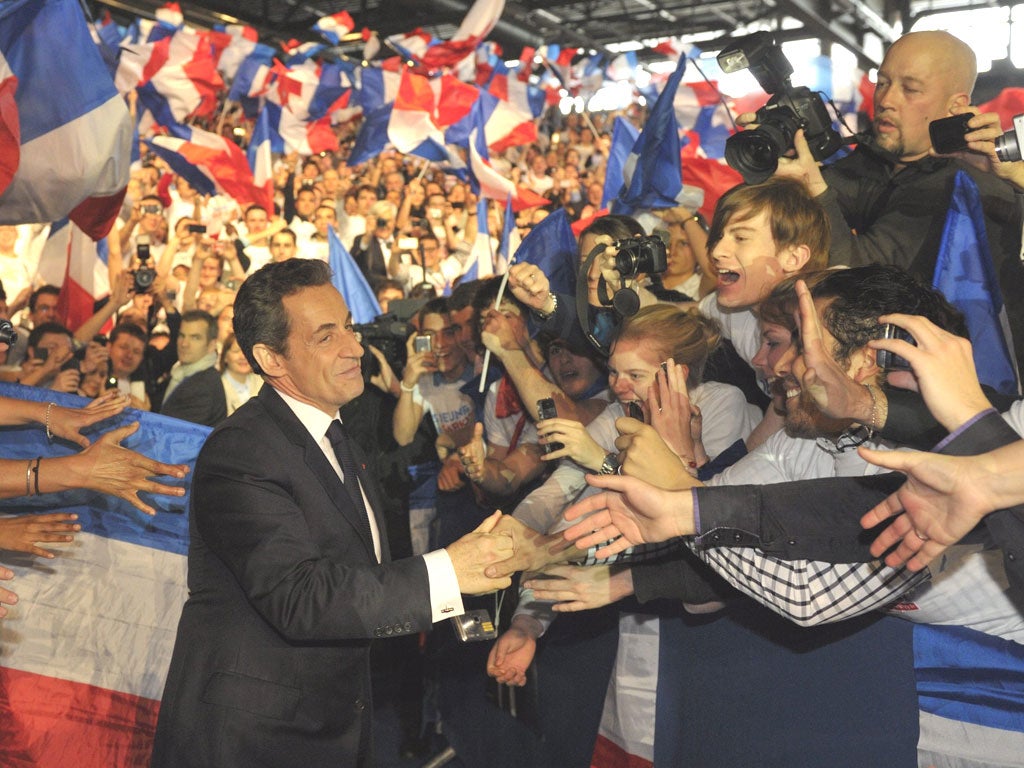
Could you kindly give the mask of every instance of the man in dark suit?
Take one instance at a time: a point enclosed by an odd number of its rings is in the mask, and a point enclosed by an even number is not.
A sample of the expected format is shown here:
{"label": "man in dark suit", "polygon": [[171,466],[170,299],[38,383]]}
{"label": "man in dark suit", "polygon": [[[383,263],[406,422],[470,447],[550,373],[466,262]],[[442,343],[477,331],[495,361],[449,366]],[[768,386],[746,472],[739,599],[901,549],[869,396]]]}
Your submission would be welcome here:
{"label": "man in dark suit", "polygon": [[217,327],[216,321],[207,311],[193,310],[183,314],[177,341],[178,360],[171,369],[170,380],[160,408],[161,414],[209,426],[215,426],[226,418],[226,400],[220,373],[215,367],[217,359],[216,345]]}
{"label": "man in dark suit", "polygon": [[361,347],[351,327],[350,313],[322,261],[296,259],[265,266],[244,283],[235,302],[235,336],[254,370],[269,384],[210,435],[196,463],[191,500],[188,602],[184,606],[160,712],[153,755],[153,768],[257,768],[306,768],[372,765],[369,640],[424,631],[435,621],[463,614],[461,593],[483,593],[509,585],[509,580],[484,578],[483,567],[512,555],[512,538],[490,533],[498,515],[447,548],[406,560],[390,561],[380,498],[357,447],[346,439],[337,410],[362,392]]}

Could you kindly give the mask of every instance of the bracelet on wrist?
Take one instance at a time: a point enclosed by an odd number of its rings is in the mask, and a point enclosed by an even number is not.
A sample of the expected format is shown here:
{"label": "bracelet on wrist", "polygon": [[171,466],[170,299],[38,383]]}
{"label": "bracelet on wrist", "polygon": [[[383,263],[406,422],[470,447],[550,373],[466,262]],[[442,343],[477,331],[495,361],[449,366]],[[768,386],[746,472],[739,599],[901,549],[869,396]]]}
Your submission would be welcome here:
{"label": "bracelet on wrist", "polygon": [[411,393],[415,391],[417,386],[415,383],[411,386],[407,386],[404,381],[400,381],[399,385],[402,392],[406,392]]}
{"label": "bracelet on wrist", "polygon": [[551,309],[548,313],[541,310],[536,310],[537,315],[543,320],[547,320],[556,312],[558,304],[558,298],[556,293],[549,293],[549,297],[551,298]]}
{"label": "bracelet on wrist", "polygon": [[39,470],[42,457],[37,457],[35,461],[33,469],[34,481],[34,487],[35,495],[40,495],[39,478]]}
{"label": "bracelet on wrist", "polygon": [[52,432],[50,424],[51,416],[51,412],[56,403],[52,402],[49,402],[46,407],[44,423],[47,440],[52,441],[54,436]]}

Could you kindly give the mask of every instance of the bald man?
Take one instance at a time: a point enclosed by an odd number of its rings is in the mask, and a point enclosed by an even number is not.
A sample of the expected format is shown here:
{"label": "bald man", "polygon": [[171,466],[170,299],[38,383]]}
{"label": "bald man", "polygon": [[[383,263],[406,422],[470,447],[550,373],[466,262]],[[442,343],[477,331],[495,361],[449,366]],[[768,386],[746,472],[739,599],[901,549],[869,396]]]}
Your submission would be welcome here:
{"label": "bald man", "polygon": [[929,285],[932,281],[955,175],[961,169],[970,175],[980,190],[988,241],[1009,317],[1018,361],[1024,357],[1024,270],[1020,262],[1022,214],[1009,184],[956,158],[930,156],[929,122],[952,115],[952,108],[969,105],[977,71],[974,53],[965,43],[946,32],[928,31],[905,34],[890,47],[878,72],[872,130],[850,155],[820,168],[799,134],[796,141],[797,158],[781,160],[778,173],[803,179],[829,215],[832,231],[830,265],[859,266],[872,263],[889,263],[901,266]]}

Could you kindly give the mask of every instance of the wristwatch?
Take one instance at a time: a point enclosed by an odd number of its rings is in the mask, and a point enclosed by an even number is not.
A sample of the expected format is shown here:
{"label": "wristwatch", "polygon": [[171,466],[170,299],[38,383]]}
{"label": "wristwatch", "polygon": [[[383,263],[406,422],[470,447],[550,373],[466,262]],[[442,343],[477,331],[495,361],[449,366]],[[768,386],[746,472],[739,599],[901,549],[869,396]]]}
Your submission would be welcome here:
{"label": "wristwatch", "polygon": [[611,452],[605,456],[600,469],[600,474],[605,475],[616,474],[620,467],[617,453]]}
{"label": "wristwatch", "polygon": [[557,311],[558,301],[557,293],[549,293],[552,300],[552,307],[550,312],[544,312],[540,310],[535,310],[535,312],[541,320],[547,320]]}

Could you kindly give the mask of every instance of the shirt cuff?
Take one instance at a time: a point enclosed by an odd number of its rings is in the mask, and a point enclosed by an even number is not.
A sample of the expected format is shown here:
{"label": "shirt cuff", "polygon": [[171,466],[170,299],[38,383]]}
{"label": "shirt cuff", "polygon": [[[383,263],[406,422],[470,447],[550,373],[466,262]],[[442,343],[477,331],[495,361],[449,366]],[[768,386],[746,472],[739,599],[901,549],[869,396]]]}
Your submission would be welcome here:
{"label": "shirt cuff", "polygon": [[697,489],[693,488],[691,491],[692,497],[694,528],[694,536],[699,538],[702,532],[701,527],[700,512],[699,497],[697,493]]}
{"label": "shirt cuff", "polygon": [[423,555],[423,559],[427,569],[432,616],[431,621],[435,623],[444,619],[460,616],[465,613],[458,582],[454,567],[446,550],[440,549]]}
{"label": "shirt cuff", "polygon": [[996,413],[995,408],[989,408],[978,413],[963,424],[951,432],[932,449],[932,452],[940,452],[950,443],[978,421],[992,413]]}

